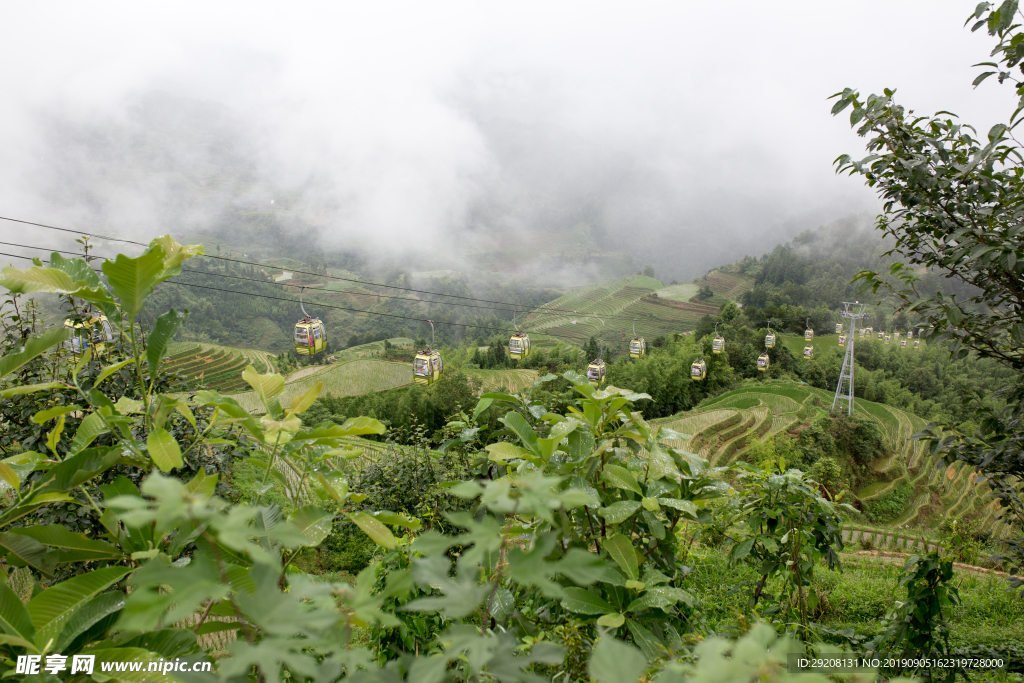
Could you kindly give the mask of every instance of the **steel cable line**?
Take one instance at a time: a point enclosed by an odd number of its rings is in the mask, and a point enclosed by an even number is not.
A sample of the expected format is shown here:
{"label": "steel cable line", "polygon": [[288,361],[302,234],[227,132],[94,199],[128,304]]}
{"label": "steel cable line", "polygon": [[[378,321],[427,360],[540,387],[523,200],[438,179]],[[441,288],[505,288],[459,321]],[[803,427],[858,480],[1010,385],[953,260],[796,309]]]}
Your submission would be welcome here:
{"label": "steel cable line", "polygon": [[[521,304],[504,301],[491,300],[459,295],[447,294],[391,285],[369,281],[318,273],[291,268],[291,272],[366,285],[435,296],[487,303],[491,303],[514,307],[507,310],[520,310]],[[101,239],[121,242],[143,247],[149,246],[147,244],[132,240],[54,226],[2,216],[0,220],[4,220],[79,235],[84,235]],[[579,313],[566,309],[544,308],[545,303],[530,312],[542,312],[569,315],[585,315],[593,317],[599,317],[594,314]],[[202,257],[246,265],[265,267],[269,265],[221,256],[203,254]],[[609,314],[600,317],[611,319],[633,320],[637,316],[617,316],[613,314]],[[648,319],[663,322],[673,323],[677,321],[665,321],[649,315]]]}

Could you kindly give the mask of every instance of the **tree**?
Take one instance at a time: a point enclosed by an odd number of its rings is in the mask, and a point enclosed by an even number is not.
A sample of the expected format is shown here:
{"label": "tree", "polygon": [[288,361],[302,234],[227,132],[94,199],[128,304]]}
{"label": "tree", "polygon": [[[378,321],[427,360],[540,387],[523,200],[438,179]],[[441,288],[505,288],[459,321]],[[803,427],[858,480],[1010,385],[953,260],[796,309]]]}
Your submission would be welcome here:
{"label": "tree", "polygon": [[[868,157],[858,160],[842,154],[836,161],[838,171],[862,176],[885,200],[876,227],[896,241],[893,251],[907,261],[892,265],[887,278],[869,270],[857,275],[875,291],[883,290],[895,304],[896,312],[912,313],[923,322],[927,340],[948,343],[952,356],[962,359],[971,354],[993,359],[1013,371],[1014,379],[990,398],[977,391],[971,396],[979,427],[976,433],[964,433],[950,424],[929,426],[930,447],[946,459],[963,461],[984,474],[1000,499],[1005,521],[1019,524],[1024,517],[1020,479],[1024,474],[1024,337],[1024,157],[1013,133],[1024,107],[1024,33],[1015,21],[1018,0],[1007,0],[997,7],[983,1],[970,16],[973,32],[984,28],[998,40],[987,69],[974,80],[975,87],[994,74],[1000,83],[1014,82],[1021,101],[1005,123],[995,124],[984,137],[946,111],[931,117],[919,116],[895,102],[893,89],[864,99],[850,87],[835,95],[834,115],[851,107],[850,122],[867,141]],[[965,297],[919,292],[920,272],[936,273],[966,286]],[[1014,574],[1024,566],[1024,543],[1008,540],[1008,559]]]}
{"label": "tree", "polygon": [[655,270],[653,265],[645,265],[641,273],[645,276],[653,278],[655,277]]}

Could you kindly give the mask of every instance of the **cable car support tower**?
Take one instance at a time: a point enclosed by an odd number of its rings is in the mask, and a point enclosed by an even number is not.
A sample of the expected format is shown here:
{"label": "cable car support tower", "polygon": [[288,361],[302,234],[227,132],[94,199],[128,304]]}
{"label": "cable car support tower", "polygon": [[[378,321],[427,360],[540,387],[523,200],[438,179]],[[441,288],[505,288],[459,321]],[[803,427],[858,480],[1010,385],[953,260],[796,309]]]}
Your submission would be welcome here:
{"label": "cable car support tower", "polygon": [[852,416],[854,408],[854,343],[856,327],[856,321],[862,319],[868,315],[864,312],[866,305],[858,302],[843,302],[844,309],[840,314],[843,318],[850,318],[849,334],[847,338],[846,351],[830,413],[835,413],[837,409],[842,410],[841,402],[845,400],[847,416]]}

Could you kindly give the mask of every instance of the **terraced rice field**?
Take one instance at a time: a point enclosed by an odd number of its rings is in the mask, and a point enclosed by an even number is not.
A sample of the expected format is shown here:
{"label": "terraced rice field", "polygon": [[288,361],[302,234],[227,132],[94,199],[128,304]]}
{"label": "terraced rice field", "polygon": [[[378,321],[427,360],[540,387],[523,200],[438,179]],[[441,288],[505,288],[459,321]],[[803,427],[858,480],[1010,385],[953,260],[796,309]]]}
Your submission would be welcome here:
{"label": "terraced rice field", "polygon": [[480,369],[467,370],[467,375],[481,379],[481,391],[498,391],[514,394],[532,386],[539,376],[537,370],[526,369],[486,370]]}
{"label": "terraced rice field", "polygon": [[251,363],[261,374],[274,369],[273,356],[266,352],[249,349],[238,349],[211,344],[192,342],[170,344],[168,351],[169,360],[162,365],[167,371],[178,372],[181,378],[191,387],[201,386],[226,392],[240,389],[247,386],[241,378],[241,372]]}
{"label": "terraced rice field", "polygon": [[732,273],[716,270],[708,273],[697,281],[699,285],[707,284],[715,294],[720,294],[732,300],[736,300],[745,292],[753,289],[754,281],[753,277],[738,273]]}
{"label": "terraced rice field", "polygon": [[698,304],[651,296],[655,291],[665,289],[660,281],[642,276],[634,276],[606,285],[598,285],[579,289],[540,307],[525,318],[524,325],[529,332],[541,332],[577,345],[584,343],[591,335],[609,345],[624,347],[633,334],[633,318],[636,318],[636,332],[648,338],[663,334],[684,333],[693,329],[703,315],[718,313],[718,306]]}
{"label": "terraced rice field", "polygon": [[[351,361],[329,366],[323,371],[286,383],[285,390],[281,398],[282,405],[287,405],[292,398],[301,394],[318,381],[324,381],[323,395],[330,394],[336,396],[347,396],[358,395],[390,389],[412,383],[412,373],[409,364],[366,359]],[[232,395],[246,410],[257,414],[265,412],[254,391],[249,391]]]}
{"label": "terraced rice field", "polygon": [[[382,340],[348,348],[334,354],[338,360],[343,361],[377,357],[384,353],[384,341]],[[409,352],[414,351],[413,346],[414,339],[398,337],[386,340],[393,346],[398,347]]]}

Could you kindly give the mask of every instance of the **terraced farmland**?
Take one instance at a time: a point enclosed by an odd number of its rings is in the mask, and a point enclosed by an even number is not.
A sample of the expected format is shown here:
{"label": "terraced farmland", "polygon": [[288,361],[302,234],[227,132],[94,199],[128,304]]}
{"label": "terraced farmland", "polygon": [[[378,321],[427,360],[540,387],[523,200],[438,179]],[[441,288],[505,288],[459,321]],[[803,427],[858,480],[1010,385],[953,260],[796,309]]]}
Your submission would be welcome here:
{"label": "terraced farmland", "polygon": [[[1010,530],[997,521],[987,485],[976,481],[972,471],[959,465],[944,469],[936,469],[937,458],[926,449],[924,442],[910,438],[925,427],[924,419],[893,407],[857,398],[855,405],[857,414],[876,423],[883,433],[892,454],[871,464],[874,478],[857,491],[857,497],[865,501],[878,499],[906,482],[914,489],[903,509],[892,521],[893,528],[907,526],[924,530],[936,528],[946,518],[959,516],[977,520],[982,529],[1003,538]],[[694,436],[678,446],[696,451],[715,465],[741,459],[755,438],[762,439],[807,425],[831,406],[833,395],[827,391],[786,381],[764,382],[751,380],[737,389],[707,400],[692,411],[654,421]],[[726,428],[718,430],[715,425],[728,423]],[[865,519],[854,521],[863,527]]]}
{"label": "terraced farmland", "polygon": [[490,370],[482,369],[467,370],[467,375],[481,379],[481,391],[500,391],[508,393],[517,393],[533,385],[539,376],[537,370],[524,369]]}
{"label": "terraced farmland", "polygon": [[732,300],[736,300],[745,292],[753,289],[754,283],[754,278],[745,274],[726,272],[719,270],[713,270],[695,282],[701,285],[707,284],[715,294],[720,294]]}
{"label": "terraced farmland", "polygon": [[[390,389],[412,383],[412,370],[408,364],[377,360],[362,359],[345,362],[329,366],[324,366],[323,370],[286,382],[285,389],[281,399],[282,404],[287,404],[292,398],[301,394],[318,381],[324,381],[323,393],[338,396],[358,395]],[[232,395],[246,410],[257,414],[265,412],[254,391],[248,391]]]}
{"label": "terraced farmland", "polygon": [[542,306],[527,316],[523,324],[529,332],[540,332],[579,345],[591,336],[604,341],[607,345],[624,346],[633,333],[632,318],[636,318],[636,332],[649,338],[662,334],[683,333],[694,329],[701,316],[718,313],[718,306],[679,301],[654,295],[655,291],[665,289],[659,281],[641,276],[633,276],[608,285],[600,285],[582,288]]}
{"label": "terraced farmland", "polygon": [[165,362],[163,367],[170,372],[178,372],[183,380],[191,387],[202,386],[224,392],[234,391],[247,386],[241,378],[241,373],[247,365],[251,364],[262,374],[274,369],[274,360],[272,355],[266,352],[252,349],[239,349],[211,344],[191,342],[169,344],[168,354],[169,360]]}

